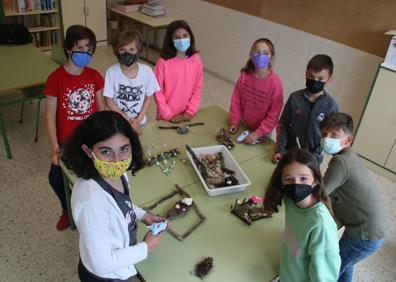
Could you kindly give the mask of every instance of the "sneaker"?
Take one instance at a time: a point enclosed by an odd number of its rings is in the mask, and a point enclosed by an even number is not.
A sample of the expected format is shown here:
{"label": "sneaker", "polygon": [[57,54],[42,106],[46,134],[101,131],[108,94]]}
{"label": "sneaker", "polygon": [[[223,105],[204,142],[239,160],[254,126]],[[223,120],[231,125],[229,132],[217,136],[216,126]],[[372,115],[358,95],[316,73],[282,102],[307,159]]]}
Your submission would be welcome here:
{"label": "sneaker", "polygon": [[59,220],[56,226],[57,230],[60,231],[65,230],[68,226],[69,228],[69,223],[68,214],[67,210],[63,209],[62,211],[62,215],[61,215]]}

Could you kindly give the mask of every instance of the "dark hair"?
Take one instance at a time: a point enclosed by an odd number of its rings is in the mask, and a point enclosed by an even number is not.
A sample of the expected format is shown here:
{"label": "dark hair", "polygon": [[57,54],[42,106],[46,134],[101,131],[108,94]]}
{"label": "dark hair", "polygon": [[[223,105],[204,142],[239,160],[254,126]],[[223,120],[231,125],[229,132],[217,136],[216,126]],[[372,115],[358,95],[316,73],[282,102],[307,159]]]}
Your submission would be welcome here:
{"label": "dark hair", "polygon": [[332,77],[334,65],[333,67],[333,62],[330,56],[323,54],[318,54],[311,58],[307,66],[307,70],[310,69],[316,72],[319,72],[325,69],[329,71],[330,77],[331,75]]}
{"label": "dark hair", "polygon": [[324,188],[323,180],[321,174],[318,162],[314,155],[304,150],[295,149],[289,151],[281,158],[276,167],[272,175],[269,183],[266,190],[265,197],[264,206],[267,212],[271,214],[274,212],[278,212],[278,208],[282,203],[283,194],[281,189],[283,185],[282,182],[282,176],[284,168],[288,165],[296,162],[306,166],[311,170],[313,175],[314,179],[317,183],[315,190],[312,194],[316,199],[322,201],[327,207],[332,214],[332,211],[329,198],[325,193]]}
{"label": "dark hair", "polygon": [[133,30],[134,31],[123,31],[119,32],[114,41],[112,45],[113,47],[113,51],[114,55],[118,56],[118,50],[124,46],[127,45],[132,42],[135,42],[136,46],[138,50],[138,54],[140,54],[142,50],[143,46],[143,42],[141,34],[137,31]]}
{"label": "dark hair", "polygon": [[[251,72],[252,74],[255,70],[255,67],[252,61],[251,60],[252,55],[255,48],[258,43],[262,43],[262,42],[268,45],[269,48],[271,53],[271,57],[274,58],[275,56],[275,48],[273,44],[269,39],[265,38],[258,38],[252,45],[249,54],[249,58],[245,66],[241,69],[241,73],[243,71],[250,74]],[[270,62],[269,67],[269,69],[272,69],[272,62]]]}
{"label": "dark hair", "polygon": [[86,179],[92,178],[98,175],[98,173],[93,164],[93,161],[85,153],[82,149],[82,145],[85,144],[88,148],[92,148],[96,144],[114,136],[115,134],[120,133],[129,139],[132,147],[132,161],[130,169],[132,170],[132,174],[143,167],[143,154],[141,145],[137,134],[132,128],[126,119],[119,113],[112,111],[101,111],[93,114],[86,119],[77,127],[65,146],[61,157],[67,168],[71,170],[79,177]]}
{"label": "dark hair", "polygon": [[183,20],[176,20],[169,24],[167,28],[166,33],[161,51],[160,52],[160,57],[166,59],[170,59],[176,56],[177,52],[177,51],[173,43],[172,37],[174,33],[177,29],[182,28],[186,30],[189,33],[190,37],[190,47],[187,49],[186,54],[188,57],[191,56],[197,52],[195,48],[195,39],[191,29],[187,22]]}
{"label": "dark hair", "polygon": [[320,124],[320,130],[326,129],[329,130],[337,130],[341,129],[347,134],[353,133],[353,120],[351,116],[345,113],[341,113],[339,112],[337,113],[332,113],[325,118]]}
{"label": "dark hair", "polygon": [[64,52],[67,58],[69,56],[67,52],[69,49],[69,51],[81,40],[86,39],[90,40],[88,46],[93,47],[93,54],[95,51],[97,42],[96,41],[96,37],[93,31],[87,27],[80,25],[72,25],[67,29],[64,41],[64,47],[63,45]]}

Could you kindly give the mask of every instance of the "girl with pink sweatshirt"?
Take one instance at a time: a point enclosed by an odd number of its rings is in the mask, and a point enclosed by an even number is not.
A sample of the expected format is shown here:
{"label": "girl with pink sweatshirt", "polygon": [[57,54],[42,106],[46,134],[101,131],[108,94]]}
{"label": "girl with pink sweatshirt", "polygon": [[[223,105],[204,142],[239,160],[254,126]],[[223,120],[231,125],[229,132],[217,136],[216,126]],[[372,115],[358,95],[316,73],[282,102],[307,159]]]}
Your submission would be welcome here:
{"label": "girl with pink sweatshirt", "polygon": [[265,38],[260,38],[255,41],[251,48],[249,58],[245,66],[242,70],[239,78],[235,86],[231,101],[229,116],[229,130],[232,134],[237,132],[241,119],[245,123],[251,132],[244,140],[245,143],[252,144],[256,142],[258,138],[270,134],[277,124],[283,104],[283,88],[281,80],[278,76],[272,69],[272,62],[275,56],[274,46],[270,40]]}
{"label": "girl with pink sweatshirt", "polygon": [[178,20],[173,22],[168,26],[160,56],[156,64],[154,71],[161,90],[155,93],[155,98],[157,106],[157,119],[169,121],[173,123],[179,123],[185,121],[190,121],[195,115],[199,109],[202,91],[203,68],[201,59],[198,53],[195,49],[195,39],[190,27],[184,20]]}

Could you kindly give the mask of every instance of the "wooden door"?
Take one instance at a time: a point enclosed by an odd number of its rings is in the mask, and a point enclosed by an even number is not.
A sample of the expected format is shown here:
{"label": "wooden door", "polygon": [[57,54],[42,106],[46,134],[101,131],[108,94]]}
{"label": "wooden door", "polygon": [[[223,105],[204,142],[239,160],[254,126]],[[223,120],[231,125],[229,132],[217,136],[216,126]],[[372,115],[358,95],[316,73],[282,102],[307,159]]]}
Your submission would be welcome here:
{"label": "wooden door", "polygon": [[107,41],[107,29],[106,6],[106,0],[85,0],[86,10],[86,26],[90,28],[95,34],[98,41]]}
{"label": "wooden door", "polygon": [[85,11],[84,0],[62,0],[61,3],[61,9],[64,35],[66,35],[66,31],[69,26],[74,25],[81,25],[86,26],[85,17]]}

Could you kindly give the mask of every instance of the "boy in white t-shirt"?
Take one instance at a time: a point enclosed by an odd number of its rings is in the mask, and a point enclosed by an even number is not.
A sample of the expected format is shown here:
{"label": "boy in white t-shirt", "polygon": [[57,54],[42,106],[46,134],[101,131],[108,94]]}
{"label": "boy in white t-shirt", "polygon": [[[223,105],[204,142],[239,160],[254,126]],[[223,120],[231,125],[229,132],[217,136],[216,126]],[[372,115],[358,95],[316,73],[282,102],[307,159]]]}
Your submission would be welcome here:
{"label": "boy in white t-shirt", "polygon": [[153,98],[153,93],[160,90],[158,83],[152,69],[148,66],[137,62],[142,49],[143,44],[141,35],[135,31],[124,31],[119,33],[113,45],[113,51],[119,62],[111,67],[106,71],[104,91],[105,103],[109,109],[120,113],[128,120],[135,131],[140,134],[142,129],[139,127],[147,122],[146,113]]}

